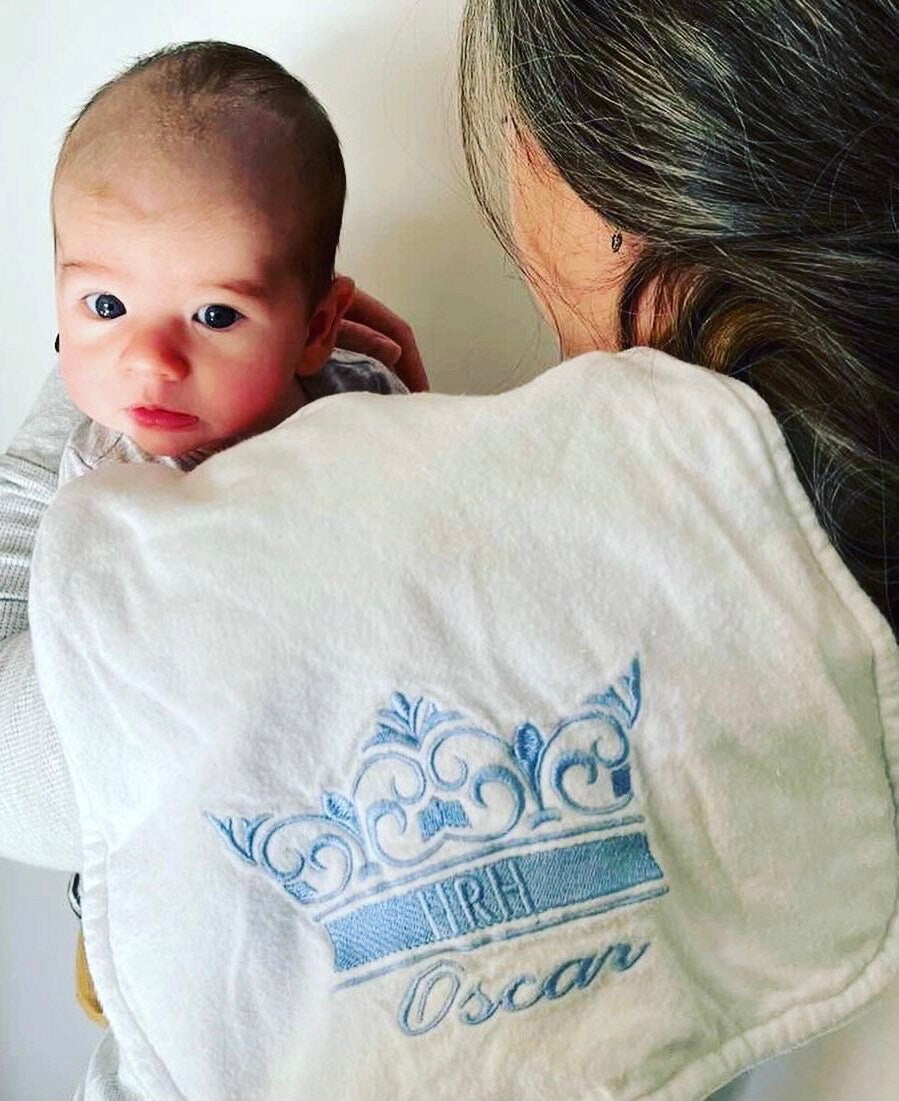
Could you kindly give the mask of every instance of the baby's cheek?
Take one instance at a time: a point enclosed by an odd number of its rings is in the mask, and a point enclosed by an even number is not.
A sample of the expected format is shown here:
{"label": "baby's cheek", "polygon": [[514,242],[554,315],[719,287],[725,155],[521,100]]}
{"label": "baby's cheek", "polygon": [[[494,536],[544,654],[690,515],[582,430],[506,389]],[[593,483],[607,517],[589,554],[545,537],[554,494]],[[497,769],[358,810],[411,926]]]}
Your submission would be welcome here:
{"label": "baby's cheek", "polygon": [[288,382],[280,372],[276,375],[264,375],[236,380],[223,397],[224,407],[222,411],[227,421],[230,430],[238,430],[251,427],[256,421],[270,413],[283,402]]}
{"label": "baby's cheek", "polygon": [[98,394],[98,388],[90,372],[86,371],[79,366],[74,356],[66,356],[64,352],[60,358],[60,375],[65,389],[72,403],[82,412],[93,419],[98,419],[98,411],[102,403],[102,395]]}

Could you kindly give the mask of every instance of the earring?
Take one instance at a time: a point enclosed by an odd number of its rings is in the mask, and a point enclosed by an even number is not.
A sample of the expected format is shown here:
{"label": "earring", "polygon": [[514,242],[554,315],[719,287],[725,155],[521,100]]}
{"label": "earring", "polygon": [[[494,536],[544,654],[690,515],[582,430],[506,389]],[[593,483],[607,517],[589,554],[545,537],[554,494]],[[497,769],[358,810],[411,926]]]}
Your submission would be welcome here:
{"label": "earring", "polygon": [[54,346],[56,353],[59,353],[60,347],[60,343],[59,334],[57,334],[55,339]]}
{"label": "earring", "polygon": [[620,230],[615,230],[611,239],[611,250],[616,254],[620,249],[623,242],[623,238]]}

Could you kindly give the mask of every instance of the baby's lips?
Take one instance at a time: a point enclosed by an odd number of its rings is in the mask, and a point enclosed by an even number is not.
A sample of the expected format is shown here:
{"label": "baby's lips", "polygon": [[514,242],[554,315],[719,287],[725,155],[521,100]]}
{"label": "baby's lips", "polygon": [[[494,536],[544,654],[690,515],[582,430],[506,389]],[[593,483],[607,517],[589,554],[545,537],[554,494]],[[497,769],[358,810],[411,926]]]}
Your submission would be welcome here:
{"label": "baby's lips", "polygon": [[129,409],[129,414],[135,422],[143,427],[169,430],[190,427],[198,423],[199,418],[191,414],[166,409],[158,407],[134,406]]}

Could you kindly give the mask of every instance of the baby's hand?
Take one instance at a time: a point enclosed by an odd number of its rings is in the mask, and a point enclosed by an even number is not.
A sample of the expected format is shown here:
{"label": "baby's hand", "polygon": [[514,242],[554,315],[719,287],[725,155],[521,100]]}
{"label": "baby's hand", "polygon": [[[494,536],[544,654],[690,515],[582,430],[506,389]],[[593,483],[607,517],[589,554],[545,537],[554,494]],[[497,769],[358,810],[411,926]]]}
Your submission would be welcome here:
{"label": "baby's hand", "polygon": [[429,383],[411,327],[383,304],[357,287],[354,298],[338,330],[337,346],[342,348],[370,356],[380,361],[396,374],[411,392],[428,391]]}

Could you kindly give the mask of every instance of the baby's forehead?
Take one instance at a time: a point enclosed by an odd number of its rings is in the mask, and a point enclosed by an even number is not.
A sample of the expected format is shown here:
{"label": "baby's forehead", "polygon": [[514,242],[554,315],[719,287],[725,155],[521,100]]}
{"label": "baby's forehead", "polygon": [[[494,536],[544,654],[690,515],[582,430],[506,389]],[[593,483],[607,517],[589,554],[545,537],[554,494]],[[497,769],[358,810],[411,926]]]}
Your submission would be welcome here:
{"label": "baby's forehead", "polygon": [[57,260],[60,272],[97,269],[133,280],[165,281],[185,286],[192,283],[220,284],[224,277],[272,289],[297,276],[304,277],[308,245],[307,222],[286,203],[262,202],[225,174],[210,172],[208,162],[174,167],[146,153],[106,176],[93,172],[84,180],[76,171],[60,180],[55,198],[54,215]]}
{"label": "baby's forehead", "polygon": [[98,99],[79,121],[62,151],[54,184],[54,196],[62,181],[102,196],[115,189],[116,184],[128,180],[152,185],[154,180],[182,178],[185,189],[227,193],[231,202],[282,216],[297,207],[297,196],[302,187],[302,156],[290,127],[281,119],[257,104],[226,97],[185,97],[163,92],[148,78],[123,81]]}

